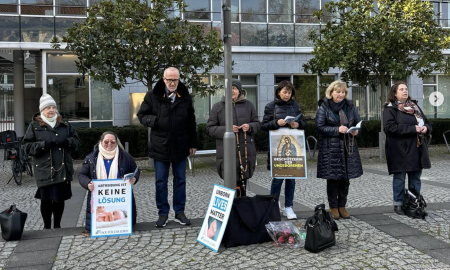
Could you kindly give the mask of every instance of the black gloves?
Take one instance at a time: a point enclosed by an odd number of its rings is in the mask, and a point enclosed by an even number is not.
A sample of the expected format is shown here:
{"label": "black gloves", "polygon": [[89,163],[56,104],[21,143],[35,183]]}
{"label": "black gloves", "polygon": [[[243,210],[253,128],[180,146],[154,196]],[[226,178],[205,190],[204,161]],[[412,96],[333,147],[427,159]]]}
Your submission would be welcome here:
{"label": "black gloves", "polygon": [[58,137],[56,139],[56,145],[58,146],[65,147],[69,145],[69,142],[67,138],[66,139],[62,139]]}
{"label": "black gloves", "polygon": [[53,141],[45,141],[45,148],[50,149],[52,148],[57,144]]}

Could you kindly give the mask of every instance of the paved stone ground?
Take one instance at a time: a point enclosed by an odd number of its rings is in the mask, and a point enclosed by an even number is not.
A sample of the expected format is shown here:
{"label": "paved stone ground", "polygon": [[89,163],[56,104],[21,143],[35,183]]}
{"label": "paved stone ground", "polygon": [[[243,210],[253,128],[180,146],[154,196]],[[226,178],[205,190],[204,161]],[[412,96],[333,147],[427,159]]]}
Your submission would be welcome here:
{"label": "paved stone ground", "polygon": [[[155,229],[154,224],[157,218],[157,210],[155,204],[154,175],[148,161],[144,160],[138,162],[140,168],[145,170],[134,189],[138,213],[136,231],[130,236],[91,239],[80,236],[85,218],[85,193],[74,180],[73,191],[81,195],[72,199],[74,205],[68,205],[63,219],[64,229],[44,232],[39,210],[39,200],[34,199],[36,188],[32,177],[24,177],[23,186],[18,186],[13,182],[6,184],[11,175],[9,162],[0,162],[0,211],[15,203],[20,210],[29,213],[22,241],[5,242],[0,238],[0,269],[291,269],[450,269],[450,185],[448,181],[450,158],[445,147],[431,147],[432,169],[423,171],[422,192],[428,203],[429,216],[423,221],[393,214],[391,177],[387,174],[386,162],[379,162],[377,149],[360,149],[364,167],[364,176],[351,181],[348,204],[352,219],[338,221],[337,245],[318,254],[309,253],[302,248],[294,249],[274,247],[269,243],[225,249],[221,249],[219,253],[213,252],[196,241],[204,213],[207,208],[213,185],[223,183],[215,171],[214,157],[202,157],[195,160],[195,177],[190,171],[187,175],[187,200],[186,215],[193,220],[193,225],[187,227],[176,225],[172,220],[165,229]],[[297,181],[294,209],[302,223],[311,214],[315,205],[326,202],[325,180],[316,178],[316,162],[308,161],[308,179]],[[258,167],[249,185],[250,195],[269,193],[271,180],[265,164],[265,153],[258,156]],[[169,187],[169,197],[172,191]]]}

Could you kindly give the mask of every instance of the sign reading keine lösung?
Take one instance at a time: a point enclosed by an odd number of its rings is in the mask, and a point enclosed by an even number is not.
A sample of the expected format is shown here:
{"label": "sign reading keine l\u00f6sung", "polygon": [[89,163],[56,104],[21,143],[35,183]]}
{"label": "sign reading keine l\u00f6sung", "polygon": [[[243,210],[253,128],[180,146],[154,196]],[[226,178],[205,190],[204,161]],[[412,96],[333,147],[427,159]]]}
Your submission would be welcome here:
{"label": "sign reading keine l\u00f6sung", "polygon": [[123,181],[123,179],[106,179],[104,180],[92,180],[94,185],[94,191],[90,194],[92,195],[91,206],[91,237],[117,236],[124,235],[132,235],[132,188],[129,181]]}
{"label": "sign reading keine l\u00f6sung", "polygon": [[197,241],[202,244],[214,251],[217,252],[219,248],[221,242],[226,228],[229,217],[235,194],[235,190],[219,185],[215,184],[213,190],[210,201],[209,206],[204,219],[203,224],[201,228],[198,236]]}
{"label": "sign reading keine l\u00f6sung", "polygon": [[277,130],[272,130],[269,132],[270,140],[270,151],[271,173],[271,177],[276,178],[303,179],[307,178],[306,150],[305,145],[305,134],[303,130],[285,128],[281,128]]}

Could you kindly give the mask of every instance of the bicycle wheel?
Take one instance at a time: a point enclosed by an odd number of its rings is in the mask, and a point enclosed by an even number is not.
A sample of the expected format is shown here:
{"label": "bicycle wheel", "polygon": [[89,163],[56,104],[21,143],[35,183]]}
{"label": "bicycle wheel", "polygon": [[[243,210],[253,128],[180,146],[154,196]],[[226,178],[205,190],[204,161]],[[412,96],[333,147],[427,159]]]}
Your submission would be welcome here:
{"label": "bicycle wheel", "polygon": [[22,167],[19,160],[13,159],[11,164],[12,168],[13,176],[15,181],[17,185],[21,185],[22,183]]}

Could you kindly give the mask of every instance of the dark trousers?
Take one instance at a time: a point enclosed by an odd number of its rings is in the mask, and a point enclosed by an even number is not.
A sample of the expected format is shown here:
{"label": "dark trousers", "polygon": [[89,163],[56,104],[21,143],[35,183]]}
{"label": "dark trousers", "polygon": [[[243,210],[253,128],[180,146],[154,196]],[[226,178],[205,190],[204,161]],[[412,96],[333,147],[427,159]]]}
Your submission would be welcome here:
{"label": "dark trousers", "polygon": [[349,179],[335,180],[333,180],[327,179],[327,193],[329,205],[330,210],[332,208],[345,207],[345,206],[347,202],[347,198],[350,184]]}
{"label": "dark trousers", "polygon": [[51,227],[51,222],[52,216],[53,214],[54,228],[61,228],[61,225],[60,225],[64,210],[65,206],[65,202],[63,201],[62,201],[41,200],[41,204],[40,208],[42,217],[44,222],[44,228],[46,229],[50,229]]}

